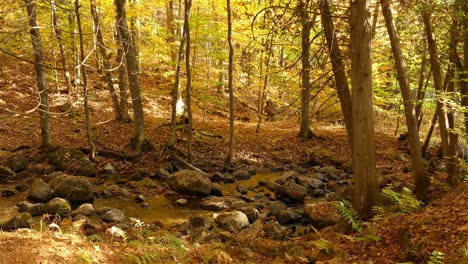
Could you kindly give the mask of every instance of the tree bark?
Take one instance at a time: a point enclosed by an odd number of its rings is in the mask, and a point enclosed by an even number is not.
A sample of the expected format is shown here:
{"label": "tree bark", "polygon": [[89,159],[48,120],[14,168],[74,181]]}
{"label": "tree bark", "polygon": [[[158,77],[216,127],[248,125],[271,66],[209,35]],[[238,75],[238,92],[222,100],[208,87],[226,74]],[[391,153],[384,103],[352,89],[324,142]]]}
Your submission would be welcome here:
{"label": "tree bark", "polygon": [[105,46],[102,34],[100,21],[96,6],[96,0],[91,0],[90,3],[91,13],[93,18],[95,38],[96,38],[98,48],[101,55],[104,68],[104,72],[105,80],[109,90],[113,105],[114,117],[114,121],[122,121],[119,102],[112,82],[111,66],[109,61],[109,57],[106,52],[106,46]]}
{"label": "tree bark", "polygon": [[310,44],[310,39],[311,23],[309,14],[308,9],[309,0],[299,0],[297,9],[299,13],[300,17],[300,21],[302,26],[301,37],[301,61],[302,65],[301,78],[301,86],[302,84],[301,96],[300,129],[298,136],[305,139],[313,138],[313,134],[310,129],[310,97],[311,89],[310,78],[311,68],[309,60],[310,60],[310,52],[309,48]]}
{"label": "tree bark", "polygon": [[85,56],[84,52],[83,31],[82,33],[81,19],[79,11],[80,5],[79,0],[75,0],[75,11],[77,24],[79,35],[79,39],[80,59],[81,63],[80,64],[83,83],[84,103],[85,121],[87,140],[89,145],[90,151],[90,158],[93,162],[96,159],[95,154],[96,156],[95,146],[93,142],[92,131],[90,123],[90,113],[88,103],[88,94],[86,72],[84,62]]}
{"label": "tree bark", "polygon": [[50,2],[52,10],[52,14],[54,30],[56,39],[58,43],[61,56],[61,61],[65,80],[67,89],[67,94],[70,95],[72,94],[73,88],[70,77],[70,75],[67,62],[66,60],[67,56],[63,43],[62,32],[60,20],[57,14],[57,12],[55,0],[51,0]]}
{"label": "tree bark", "polygon": [[354,207],[362,218],[368,218],[372,212],[372,207],[376,204],[378,189],[376,172],[374,128],[373,107],[372,82],[371,32],[370,11],[369,13],[370,0],[356,0],[351,2],[350,24],[351,26],[351,41],[352,61],[351,70],[353,109],[353,166],[355,183],[354,196]]}
{"label": "tree bark", "polygon": [[74,75],[74,79],[73,83],[75,90],[82,83],[81,78],[81,69],[80,64],[78,47],[77,40],[78,34],[75,23],[76,21],[76,15],[74,11],[68,14],[69,27],[70,29],[73,33],[72,34],[71,43],[73,51],[73,57]]}
{"label": "tree bark", "polygon": [[[122,122],[126,123],[130,123],[131,119],[128,112],[128,94],[127,90],[125,58],[122,39],[118,30],[116,30],[115,35],[115,39],[117,46],[117,56],[116,61],[118,64],[118,77],[119,83],[118,83],[120,99],[119,107],[121,119]],[[115,27],[118,28],[118,20]]]}
{"label": "tree bark", "polygon": [[328,0],[319,0],[320,11],[322,18],[322,24],[327,43],[328,50],[330,54],[330,58],[335,79],[336,85],[346,129],[349,143],[352,148],[352,110],[352,101],[350,93],[342,55],[338,45],[337,37],[333,23]]}
{"label": "tree bark", "polygon": [[118,29],[121,37],[126,58],[127,70],[130,91],[132,99],[132,103],[135,123],[134,124],[134,135],[132,141],[133,148],[138,152],[141,152],[145,141],[144,126],[144,116],[139,83],[139,74],[135,51],[128,29],[126,18],[125,0],[116,0],[114,1],[116,8],[118,25]]}
{"label": "tree bark", "polygon": [[227,12],[228,34],[229,53],[228,74],[228,80],[229,102],[229,133],[230,131],[228,153],[226,159],[226,165],[229,166],[232,164],[233,155],[234,151],[234,103],[233,84],[233,63],[234,51],[232,39],[232,18],[231,1],[227,0]]}
{"label": "tree bark", "polygon": [[186,85],[186,100],[188,120],[187,139],[188,142],[187,147],[187,157],[189,162],[192,162],[192,129],[193,131],[192,122],[193,122],[191,104],[191,93],[192,85],[191,68],[190,57],[191,53],[190,49],[191,44],[190,33],[190,24],[189,24],[191,8],[192,4],[192,0],[185,0],[184,14],[184,33],[186,41],[185,57],[186,69],[186,76],[187,80]]}
{"label": "tree bark", "polygon": [[464,1],[463,8],[464,11],[463,22],[464,54],[464,68],[462,76],[461,99],[462,97],[461,103],[464,108],[465,106],[464,120],[465,130],[465,134],[468,135],[468,1]]}
{"label": "tree bark", "polygon": [[37,7],[34,0],[24,0],[26,7],[28,15],[28,21],[30,29],[30,33],[34,52],[37,85],[40,101],[39,110],[41,129],[41,148],[48,148],[51,144],[51,126],[49,110],[48,93],[48,87],[45,73],[43,67],[43,53],[41,37],[37,20]]}
{"label": "tree bark", "polygon": [[404,110],[408,134],[407,140],[410,147],[410,151],[412,166],[412,170],[415,183],[415,192],[417,199],[424,201],[427,199],[427,193],[429,185],[429,179],[426,174],[420,143],[417,120],[415,114],[414,102],[411,93],[407,71],[402,52],[399,38],[396,27],[395,27],[391,10],[389,0],[380,0],[383,15],[385,19],[388,34],[391,42],[391,46],[397,70],[399,84],[403,100]]}

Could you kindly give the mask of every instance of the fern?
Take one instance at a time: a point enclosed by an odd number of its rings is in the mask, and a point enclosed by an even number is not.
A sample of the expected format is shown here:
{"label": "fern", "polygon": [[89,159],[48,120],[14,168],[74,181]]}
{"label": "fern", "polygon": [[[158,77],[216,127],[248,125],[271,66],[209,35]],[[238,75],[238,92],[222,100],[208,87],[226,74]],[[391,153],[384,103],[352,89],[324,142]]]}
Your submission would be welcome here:
{"label": "fern", "polygon": [[383,195],[391,200],[392,203],[397,206],[400,212],[403,213],[407,213],[416,211],[420,209],[422,205],[422,202],[416,199],[408,188],[404,187],[402,188],[401,192],[397,192],[393,190],[393,186],[390,184],[382,190]]}
{"label": "fern", "polygon": [[343,199],[341,203],[336,204],[336,207],[338,211],[341,215],[351,226],[353,230],[359,233],[362,231],[362,222],[359,218],[359,216],[357,212],[353,207],[351,203],[345,199]]}
{"label": "fern", "polygon": [[428,264],[443,264],[444,256],[445,254],[442,252],[437,251],[433,251],[429,257]]}

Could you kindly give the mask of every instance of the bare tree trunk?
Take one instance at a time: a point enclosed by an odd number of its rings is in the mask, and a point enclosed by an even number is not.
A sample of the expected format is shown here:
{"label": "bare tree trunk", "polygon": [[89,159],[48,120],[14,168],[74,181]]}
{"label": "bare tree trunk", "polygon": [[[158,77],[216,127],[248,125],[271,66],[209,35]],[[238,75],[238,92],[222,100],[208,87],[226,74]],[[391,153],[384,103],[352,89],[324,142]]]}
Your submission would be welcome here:
{"label": "bare tree trunk", "polygon": [[398,75],[398,79],[403,101],[405,117],[408,131],[408,135],[407,139],[410,147],[410,151],[413,175],[415,183],[415,190],[416,196],[419,200],[426,201],[428,188],[430,183],[425,171],[420,144],[417,121],[414,111],[414,104],[409,83],[407,70],[402,53],[399,37],[394,23],[389,1],[387,0],[380,0],[383,15],[385,19],[387,30],[391,43],[392,50]]}
{"label": "bare tree trunk", "polygon": [[119,107],[120,111],[121,121],[125,123],[130,123],[131,119],[128,112],[128,95],[126,81],[126,69],[125,58],[122,39],[118,30],[118,20],[116,26],[117,29],[115,33],[115,39],[117,46],[117,56],[116,61],[119,65],[118,70],[118,77],[119,82],[118,85],[119,89],[120,101]]}
{"label": "bare tree trunk", "polygon": [[174,2],[173,0],[169,0],[166,6],[166,26],[169,33],[167,39],[167,41],[168,45],[172,47],[170,50],[171,58],[171,62],[176,63],[177,63],[177,55],[175,51],[175,36],[176,36],[174,24]]}
{"label": "bare tree trunk", "polygon": [[192,3],[192,0],[185,0],[184,24],[184,33],[186,41],[185,57],[186,69],[186,76],[187,80],[186,85],[186,101],[188,118],[187,141],[188,141],[187,148],[187,157],[189,162],[192,162],[192,134],[193,126],[192,124],[193,120],[192,116],[191,99],[192,79],[191,75],[190,50],[191,41],[190,36],[190,27],[189,22]]}
{"label": "bare tree trunk", "polygon": [[229,102],[229,113],[230,111],[229,120],[230,133],[229,142],[229,146],[228,153],[226,159],[226,165],[231,166],[232,162],[234,150],[234,111],[233,78],[233,63],[234,51],[232,39],[232,20],[231,1],[227,0],[227,11],[228,33],[229,54],[228,77]]}
{"label": "bare tree trunk", "polygon": [[344,118],[349,143],[352,149],[352,101],[349,89],[348,82],[345,70],[345,66],[342,57],[341,52],[339,48],[330,10],[328,0],[319,0],[319,4],[322,18],[322,26],[323,26],[332,65],[334,76],[343,116]]}
{"label": "bare tree trunk", "polygon": [[79,43],[81,67],[81,72],[83,80],[84,98],[84,104],[85,120],[87,140],[89,145],[90,151],[90,158],[93,162],[96,158],[95,154],[96,156],[95,148],[92,137],[92,132],[90,122],[90,113],[88,103],[88,94],[87,85],[86,72],[84,62],[85,56],[84,51],[83,34],[81,24],[81,20],[79,10],[80,7],[79,0],[75,0],[75,11],[78,29],[79,35]]}
{"label": "bare tree trunk", "polygon": [[426,32],[429,52],[432,70],[434,84],[437,96],[438,104],[441,104],[441,109],[438,117],[440,133],[441,140],[444,159],[447,159],[449,155],[449,144],[446,113],[444,109],[444,104],[442,100],[442,96],[444,95],[442,77],[440,66],[438,59],[437,48],[433,33],[431,21],[431,14],[429,10],[425,8],[422,14]]}
{"label": "bare tree trunk", "polygon": [[60,20],[57,14],[56,5],[55,0],[50,0],[52,10],[53,22],[55,33],[56,38],[58,43],[61,56],[61,61],[64,73],[65,82],[66,82],[67,91],[68,95],[72,95],[73,88],[70,77],[68,66],[66,59],[67,59],[67,55],[63,45],[62,31],[61,26]]}
{"label": "bare tree trunk", "polygon": [[427,135],[424,142],[422,146],[422,154],[424,155],[426,152],[428,148],[433,131],[435,127],[436,123],[441,111],[442,111],[442,104],[439,102],[437,102],[436,108],[434,112],[433,116],[431,120],[430,126],[428,130]]}
{"label": "bare tree trunk", "polygon": [[422,44],[423,45],[422,56],[421,66],[420,70],[418,86],[416,97],[415,115],[417,120],[418,120],[418,129],[420,128],[420,124],[421,124],[420,120],[422,120],[422,111],[423,101],[425,96],[426,86],[424,86],[426,78],[426,70],[427,58],[426,45],[424,40]]}
{"label": "bare tree trunk", "polygon": [[353,168],[355,177],[354,202],[354,207],[362,218],[366,218],[370,216],[372,212],[372,207],[376,204],[378,189],[376,174],[375,146],[374,131],[373,108],[372,81],[371,31],[370,15],[369,8],[371,0],[357,0],[351,3],[350,23],[351,27],[351,39],[352,61],[351,70],[353,109]]}
{"label": "bare tree trunk", "polygon": [[139,153],[143,151],[142,147],[145,142],[144,125],[144,117],[139,80],[139,74],[133,42],[131,40],[127,24],[126,17],[125,0],[115,0],[114,2],[116,7],[118,26],[118,30],[122,39],[123,47],[126,56],[127,72],[128,77],[134,115],[135,124],[134,125],[134,135],[132,141],[133,148]]}
{"label": "bare tree trunk", "polygon": [[[464,12],[463,13],[464,15],[463,20],[464,52],[464,66],[462,78],[461,97],[462,98],[461,102],[462,106],[466,109],[468,109],[468,1],[464,1],[463,8]],[[468,112],[467,110],[464,114],[464,118],[465,134],[468,135]]]}
{"label": "bare tree trunk", "polygon": [[298,136],[305,139],[313,138],[313,134],[310,128],[310,91],[311,93],[310,75],[311,69],[309,59],[310,61],[310,52],[309,48],[310,44],[310,37],[311,23],[308,9],[309,5],[309,0],[299,0],[297,9],[299,13],[302,27],[301,38],[301,49],[302,53],[301,56],[302,68],[301,75],[302,81],[301,79],[302,88],[301,95],[300,130]]}
{"label": "bare tree trunk", "polygon": [[76,16],[75,12],[70,12],[68,15],[69,26],[70,30],[74,33],[72,33],[71,43],[73,51],[73,56],[74,76],[73,86],[76,88],[81,85],[81,70],[78,47],[77,40],[78,34],[75,23],[76,21]]}
{"label": "bare tree trunk", "polygon": [[271,32],[269,37],[267,46],[266,51],[265,72],[265,75],[263,79],[263,85],[260,91],[258,101],[259,99],[258,108],[259,106],[258,113],[258,121],[256,129],[256,133],[258,134],[261,126],[262,120],[262,115],[264,111],[265,100],[266,92],[270,84],[270,78],[271,58],[273,55],[273,32]]}
{"label": "bare tree trunk", "polygon": [[40,32],[37,21],[37,8],[34,0],[24,0],[26,7],[28,15],[28,21],[30,29],[30,33],[34,52],[37,86],[39,94],[40,103],[39,107],[39,111],[41,128],[41,148],[48,148],[51,144],[51,125],[49,111],[48,93],[47,88],[48,88],[45,73],[43,67],[43,52]]}
{"label": "bare tree trunk", "polygon": [[96,39],[98,48],[101,55],[104,68],[104,72],[105,80],[107,84],[113,104],[114,118],[115,121],[122,121],[119,102],[113,86],[111,70],[111,66],[109,61],[109,57],[106,52],[106,47],[103,39],[99,17],[96,6],[96,0],[91,0],[90,3],[91,13],[93,18],[95,38]]}

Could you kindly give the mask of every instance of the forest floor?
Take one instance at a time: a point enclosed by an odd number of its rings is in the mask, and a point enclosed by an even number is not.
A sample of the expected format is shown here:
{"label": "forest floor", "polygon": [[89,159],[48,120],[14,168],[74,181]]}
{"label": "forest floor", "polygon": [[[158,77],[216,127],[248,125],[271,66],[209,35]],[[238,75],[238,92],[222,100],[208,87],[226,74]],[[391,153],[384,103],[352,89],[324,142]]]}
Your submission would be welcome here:
{"label": "forest floor", "polygon": [[[468,263],[468,181],[453,189],[444,184],[445,174],[436,172],[431,175],[430,201],[419,211],[407,214],[389,213],[380,214],[365,224],[363,233],[338,234],[329,230],[318,231],[313,234],[278,244],[287,247],[297,244],[306,249],[318,248],[311,241],[327,241],[327,246],[316,261],[320,263],[398,263],[410,260],[416,263],[424,263],[429,260],[430,254],[436,251],[444,253],[443,263]],[[152,244],[135,244],[109,240],[101,241],[89,241],[78,232],[72,233],[41,232],[28,230],[20,230],[15,232],[0,232],[0,263],[147,263],[206,263],[313,263],[306,258],[307,252],[294,255],[283,254],[273,257],[257,254],[246,254],[237,250],[235,244],[187,245],[165,233]],[[286,168],[296,165],[306,168],[315,162],[325,165],[350,166],[350,153],[344,127],[340,124],[315,122],[312,129],[318,138],[305,141],[297,138],[298,127],[296,115],[276,122],[262,123],[259,133],[255,132],[257,124],[255,114],[251,113],[251,121],[236,121],[235,162],[240,167],[267,170],[274,168]],[[7,63],[0,66],[0,161],[17,151],[25,148],[29,155],[39,152],[40,134],[38,112],[25,113],[39,105],[34,76],[30,66],[22,63]],[[155,148],[133,161],[120,161],[99,157],[99,165],[110,161],[128,171],[144,170],[155,170],[168,159],[168,155],[163,151],[169,126],[170,106],[169,89],[153,88],[159,84],[143,78],[145,114],[145,134]],[[222,171],[228,143],[228,122],[225,117],[209,114],[207,110],[212,104],[200,103],[194,110],[194,165],[208,172]],[[55,145],[87,148],[81,97],[71,97],[58,93],[50,93],[52,117],[52,139]],[[385,113],[377,113],[376,146],[378,174],[412,187],[411,174],[404,171],[410,166],[406,148],[401,146],[393,133],[394,125]],[[121,124],[113,122],[109,97],[107,91],[91,89],[91,120],[94,140],[97,149],[108,148],[123,151],[130,151],[129,142],[133,129],[131,124]],[[72,118],[67,110],[67,103],[72,102],[76,110]],[[355,240],[363,234],[369,234],[378,239]],[[250,111],[237,104],[237,111],[244,113]],[[184,149],[185,140],[180,139],[177,144]],[[214,261],[212,255],[218,255]]]}

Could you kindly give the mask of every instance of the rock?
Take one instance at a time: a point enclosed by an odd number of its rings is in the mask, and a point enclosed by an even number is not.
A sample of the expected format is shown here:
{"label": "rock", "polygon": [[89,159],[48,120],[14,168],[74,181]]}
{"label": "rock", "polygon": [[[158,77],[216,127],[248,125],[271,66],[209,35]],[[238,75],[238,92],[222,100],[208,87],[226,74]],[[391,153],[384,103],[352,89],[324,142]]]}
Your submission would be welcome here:
{"label": "rock", "polygon": [[245,227],[249,225],[249,221],[247,217],[243,212],[238,211],[234,211],[232,212],[228,212],[217,215],[215,219],[215,223],[216,223],[218,227],[231,231],[231,232],[238,231]]}
{"label": "rock", "polygon": [[311,224],[318,229],[337,224],[341,220],[341,216],[336,208],[337,202],[315,202],[309,203],[304,205],[304,209],[306,214],[310,220]]}
{"label": "rock", "polygon": [[4,189],[6,190],[2,190],[1,192],[1,196],[4,197],[10,197],[16,194],[17,193],[16,190]]}
{"label": "rock", "polygon": [[94,194],[90,182],[86,179],[81,177],[75,176],[66,175],[62,175],[55,178],[49,182],[51,188],[51,192],[53,197],[58,197],[67,199],[70,203],[75,204],[80,204],[94,201]]}
{"label": "rock", "polygon": [[66,171],[71,173],[86,176],[92,176],[96,175],[96,167],[94,163],[90,161],[88,157],[80,150],[75,148],[59,148],[48,155],[48,162],[57,168],[62,171]]}
{"label": "rock", "polygon": [[29,201],[44,203],[50,200],[51,196],[52,195],[50,186],[41,179],[38,179],[34,180],[31,186],[31,188],[27,197]]}
{"label": "rock", "polygon": [[318,170],[322,173],[326,173],[330,174],[332,173],[339,174],[340,171],[333,166],[325,166],[327,167],[323,167]]}
{"label": "rock", "polygon": [[307,194],[308,191],[307,188],[301,185],[295,183],[291,181],[289,181],[282,185],[276,189],[275,194],[279,199],[281,199],[293,202],[302,202]]}
{"label": "rock", "polygon": [[146,208],[150,207],[150,204],[146,202],[142,202],[144,203],[141,203],[140,207],[142,208]]}
{"label": "rock", "polygon": [[224,183],[233,183],[237,180],[236,179],[233,175],[229,174],[227,175],[225,175]]}
{"label": "rock", "polygon": [[236,171],[232,174],[235,179],[238,180],[247,180],[251,178],[251,174],[248,171],[244,170],[240,170]]}
{"label": "rock", "polygon": [[211,181],[216,182],[223,182],[226,178],[226,177],[223,173],[219,172],[218,172],[214,173],[214,174],[210,176]]}
{"label": "rock", "polygon": [[14,171],[8,167],[6,166],[0,165],[0,177],[6,177],[14,175]]}
{"label": "rock", "polygon": [[143,195],[142,195],[136,195],[134,199],[136,201],[134,202],[141,203],[145,201],[145,199]]}
{"label": "rock", "polygon": [[316,197],[316,198],[325,196],[325,191],[322,189],[315,189],[314,191],[313,189],[312,196],[315,197]]}
{"label": "rock", "polygon": [[21,213],[23,212],[27,212],[31,214],[32,216],[36,216],[41,215],[47,213],[46,210],[45,204],[43,203],[33,203],[22,201],[17,203],[17,211]]}
{"label": "rock", "polygon": [[100,172],[102,174],[112,174],[116,173],[116,169],[115,169],[114,165],[113,165],[110,163],[106,163],[103,167]]}
{"label": "rock", "polygon": [[270,238],[274,240],[283,240],[286,238],[287,234],[286,228],[281,226],[278,222],[274,221],[276,222],[270,222],[265,224],[263,228],[264,229],[265,237]]}
{"label": "rock", "polygon": [[0,223],[0,229],[3,231],[12,231],[21,228],[28,228],[30,227],[32,222],[32,218],[31,214],[27,212],[24,212],[14,216],[6,221],[2,223]]}
{"label": "rock", "polygon": [[161,168],[169,172],[169,173],[174,171],[174,166],[171,164],[173,163],[168,162],[161,164],[161,165],[160,169]]}
{"label": "rock", "polygon": [[71,212],[72,217],[73,216],[77,215],[88,216],[92,215],[95,211],[94,205],[90,203],[87,203],[80,205],[77,209]]}
{"label": "rock", "polygon": [[213,227],[213,223],[210,218],[206,217],[194,217],[189,219],[189,228],[192,230],[199,228],[203,228],[205,230],[211,230]]}
{"label": "rock", "polygon": [[294,171],[288,171],[284,173],[283,173],[280,178],[276,180],[276,184],[277,183],[281,185],[285,184],[288,181],[292,179],[293,180],[295,180],[298,175],[298,173]]}
{"label": "rock", "polygon": [[155,178],[161,181],[166,181],[170,176],[170,172],[164,168],[162,167],[158,169],[155,174]]}
{"label": "rock", "polygon": [[258,218],[259,216],[259,212],[256,208],[249,206],[250,207],[245,207],[240,209],[240,211],[244,213],[247,217],[250,223],[251,223],[255,222]]}
{"label": "rock", "polygon": [[212,187],[212,183],[208,177],[206,177],[201,173],[196,171],[188,170],[181,170],[171,175],[168,180],[168,185],[175,191],[179,193],[184,194],[200,196],[206,196],[210,194]]}
{"label": "rock", "polygon": [[63,216],[71,211],[71,206],[69,202],[65,199],[57,197],[49,201],[45,204],[45,209],[48,214],[53,215],[59,215]]}
{"label": "rock", "polygon": [[236,189],[240,194],[247,194],[248,190],[247,187],[246,187],[242,185],[238,185],[237,184]]}
{"label": "rock", "polygon": [[296,223],[297,222],[303,217],[303,214],[300,212],[293,210],[281,210],[276,213],[275,217],[278,222],[279,223],[283,225]]}
{"label": "rock", "polygon": [[330,195],[329,199],[332,201],[340,201],[344,199],[350,201],[352,201],[354,197],[354,186],[347,186],[337,190],[336,192],[331,195]]}
{"label": "rock", "polygon": [[200,204],[200,208],[211,211],[220,211],[226,209],[228,206],[225,199],[224,198],[214,197],[208,197],[210,198],[205,198]]}
{"label": "rock", "polygon": [[96,210],[96,213],[101,220],[105,222],[112,223],[120,223],[127,222],[127,218],[122,210],[108,207],[104,207]]}
{"label": "rock", "polygon": [[217,183],[213,183],[212,185],[212,189],[210,193],[211,196],[215,196],[219,197],[223,196],[223,193],[221,189],[221,185]]}
{"label": "rock", "polygon": [[301,185],[305,187],[309,190],[319,189],[324,187],[324,185],[325,185],[323,181],[317,178],[313,178],[305,176],[299,176],[296,178],[296,182]]}
{"label": "rock", "polygon": [[287,205],[284,202],[280,201],[272,201],[265,204],[264,209],[268,211],[273,215],[275,215],[278,211],[282,210],[286,210],[287,209]]}
{"label": "rock", "polygon": [[187,199],[181,198],[179,200],[178,198],[175,202],[175,204],[179,206],[183,206],[187,205],[188,201]]}
{"label": "rock", "polygon": [[279,188],[280,184],[277,183],[269,180],[267,180],[265,184],[265,187],[269,190],[274,192],[275,191]]}
{"label": "rock", "polygon": [[91,177],[92,177],[96,176],[97,172],[97,170],[96,166],[94,162],[87,160],[83,160],[80,165],[76,171],[76,175]]}
{"label": "rock", "polygon": [[21,183],[15,186],[15,190],[19,192],[23,192],[29,189],[28,185],[24,184],[25,183]]}
{"label": "rock", "polygon": [[25,156],[21,155],[16,155],[18,156],[13,156],[7,159],[7,160],[5,163],[5,165],[9,167],[12,171],[17,172],[23,171],[27,169],[29,165],[29,161]]}

